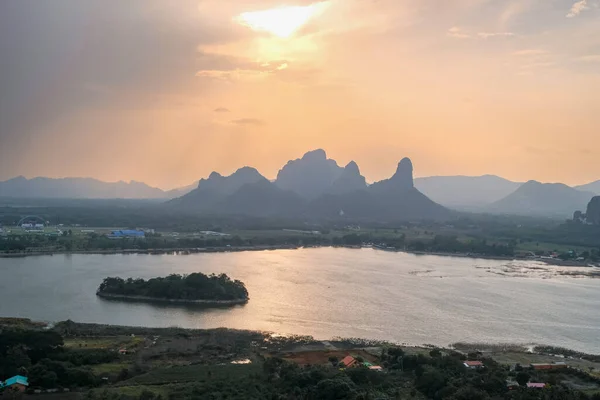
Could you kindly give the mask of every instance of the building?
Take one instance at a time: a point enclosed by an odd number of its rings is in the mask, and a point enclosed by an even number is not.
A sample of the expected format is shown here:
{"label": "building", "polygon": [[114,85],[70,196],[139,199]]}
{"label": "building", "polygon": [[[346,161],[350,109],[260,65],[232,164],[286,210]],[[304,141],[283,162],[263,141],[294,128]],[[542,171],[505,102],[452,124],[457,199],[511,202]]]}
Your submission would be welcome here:
{"label": "building", "polygon": [[112,232],[107,236],[110,238],[126,238],[130,237],[139,238],[144,238],[145,236],[145,232],[140,230],[118,230],[114,231],[110,231]]}
{"label": "building", "polygon": [[476,369],[483,368],[484,366],[483,362],[479,361],[466,361],[462,364],[467,368],[472,369]]}
{"label": "building", "polygon": [[546,384],[544,383],[537,383],[529,382],[531,383],[527,383],[527,388],[529,388],[542,389],[546,387]]}
{"label": "building", "polygon": [[534,363],[530,364],[531,369],[536,370],[551,370],[562,369],[567,368],[567,364],[563,362],[557,362],[553,363]]}
{"label": "building", "polygon": [[359,364],[358,360],[357,360],[353,357],[349,355],[342,359],[341,364],[346,368],[350,368],[357,367]]}
{"label": "building", "polygon": [[3,382],[0,381],[0,388],[5,389],[9,389],[18,391],[23,392],[29,387],[28,378],[20,375],[10,378]]}
{"label": "building", "polygon": [[506,386],[508,390],[516,390],[520,388],[520,386],[518,382],[510,380],[507,380],[506,382]]}

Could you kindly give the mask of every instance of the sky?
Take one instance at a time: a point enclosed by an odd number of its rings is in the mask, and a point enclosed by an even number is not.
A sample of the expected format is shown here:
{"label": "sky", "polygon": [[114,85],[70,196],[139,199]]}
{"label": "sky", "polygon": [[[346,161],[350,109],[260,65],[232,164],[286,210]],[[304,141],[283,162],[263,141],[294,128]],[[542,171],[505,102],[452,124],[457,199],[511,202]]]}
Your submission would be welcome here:
{"label": "sky", "polygon": [[16,176],[93,177],[107,181],[136,180],[167,189],[189,184],[216,171],[226,175],[247,164],[272,179],[284,163],[318,147],[343,165],[354,159],[369,182],[389,177],[402,157],[412,158],[416,176],[497,174],[510,179],[583,184],[600,178],[600,0],[132,0],[117,3],[100,0],[6,0],[0,2],[0,180]]}

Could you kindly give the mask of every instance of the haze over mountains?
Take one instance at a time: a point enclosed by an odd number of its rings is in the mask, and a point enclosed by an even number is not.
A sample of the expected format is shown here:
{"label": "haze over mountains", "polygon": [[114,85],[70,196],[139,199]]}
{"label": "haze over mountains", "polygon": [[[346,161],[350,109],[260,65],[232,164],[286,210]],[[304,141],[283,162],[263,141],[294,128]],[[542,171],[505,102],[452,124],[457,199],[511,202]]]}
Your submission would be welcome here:
{"label": "haze over mountains", "polygon": [[508,180],[494,175],[486,175],[482,176],[438,176],[419,178],[415,178],[415,185],[419,190],[432,199],[448,207],[468,210],[477,209],[482,209],[491,204],[509,195],[520,187],[523,183],[513,182]]}
{"label": "haze over mountains", "polygon": [[413,218],[440,218],[448,214],[447,208],[465,211],[562,217],[569,217],[576,208],[583,210],[594,194],[600,194],[600,181],[572,188],[562,184],[544,184],[533,181],[523,184],[492,175],[476,176],[441,176],[412,179],[412,161],[403,158],[392,178],[368,185],[357,164],[353,161],[342,167],[334,160],[328,159],[325,151],[319,149],[306,153],[303,157],[290,161],[280,169],[276,181],[270,182],[254,168],[244,167],[227,177],[214,172],[197,184],[169,191],[164,191],[136,181],[109,183],[90,178],[65,178],[61,179],[17,177],[0,183],[0,197],[31,198],[77,198],[172,199],[167,205],[192,211],[208,213],[235,213],[253,215],[302,215],[324,217],[346,215],[358,218],[403,218],[408,215]]}
{"label": "haze over mountains", "polygon": [[[91,178],[62,178],[58,179],[39,177],[30,179],[20,176],[0,183],[0,197],[31,198],[98,198],[109,199],[114,198],[133,199],[156,198],[169,198],[169,193],[157,188],[151,187],[142,182],[130,181],[132,182],[125,182],[121,181],[112,183],[104,182]],[[172,195],[178,195],[178,191],[173,191]]]}
{"label": "haze over mountains", "polygon": [[585,210],[590,200],[594,197],[594,193],[580,191],[563,184],[557,183],[542,183],[535,181],[529,181],[521,186],[514,192],[502,199],[490,205],[487,210],[491,212],[499,212],[507,214],[567,217],[572,216],[574,211],[579,210]]}

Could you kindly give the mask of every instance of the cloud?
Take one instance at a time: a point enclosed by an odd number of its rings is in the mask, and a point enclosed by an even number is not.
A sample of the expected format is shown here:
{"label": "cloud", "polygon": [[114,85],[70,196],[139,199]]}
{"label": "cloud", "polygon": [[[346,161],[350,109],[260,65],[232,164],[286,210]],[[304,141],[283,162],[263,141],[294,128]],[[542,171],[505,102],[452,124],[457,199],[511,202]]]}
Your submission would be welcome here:
{"label": "cloud", "polygon": [[566,16],[567,18],[571,18],[575,17],[585,10],[589,8],[587,2],[587,0],[581,0],[575,3],[574,3],[569,12]]}
{"label": "cloud", "polygon": [[227,108],[221,107],[214,109],[214,112],[219,113],[228,113],[231,111]]}
{"label": "cloud", "polygon": [[455,38],[463,39],[470,38],[470,34],[461,28],[454,26],[456,27],[451,27],[447,32],[447,36]]}
{"label": "cloud", "polygon": [[258,63],[240,59],[237,63],[233,63],[230,65],[220,69],[213,69],[201,70],[196,73],[196,77],[206,78],[230,82],[242,80],[258,80],[288,69],[290,64],[287,61],[281,60]]}
{"label": "cloud", "polygon": [[583,56],[578,58],[579,61],[588,62],[600,62],[600,54],[596,55],[589,55]]}
{"label": "cloud", "polygon": [[497,37],[512,37],[516,35],[512,32],[480,32],[477,34],[480,38],[485,39]]}
{"label": "cloud", "polygon": [[[467,30],[463,28],[454,26],[447,31],[447,36],[460,39],[464,39],[471,38],[472,34]],[[479,32],[476,36],[482,39],[506,37],[511,37],[516,35],[512,32]]]}
{"label": "cloud", "polygon": [[265,125],[265,121],[261,120],[262,119],[250,118],[244,118],[240,119],[232,120],[231,123],[241,126],[261,126]]}
{"label": "cloud", "polygon": [[512,53],[514,56],[539,56],[548,54],[550,53],[546,50],[538,49],[526,49],[522,50],[516,51]]}

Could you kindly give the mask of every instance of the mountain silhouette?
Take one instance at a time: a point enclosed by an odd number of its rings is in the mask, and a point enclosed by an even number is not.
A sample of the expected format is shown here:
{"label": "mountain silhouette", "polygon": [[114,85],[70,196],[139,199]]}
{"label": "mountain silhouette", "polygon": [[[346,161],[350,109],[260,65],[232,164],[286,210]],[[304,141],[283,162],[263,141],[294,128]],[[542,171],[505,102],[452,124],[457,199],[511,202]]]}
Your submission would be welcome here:
{"label": "mountain silhouette", "polygon": [[587,207],[586,214],[588,222],[596,225],[600,225],[600,196],[594,196],[590,201]]}
{"label": "mountain silhouette", "polygon": [[338,166],[337,162],[327,158],[326,152],[320,148],[306,153],[301,159],[291,160],[279,171],[275,184],[280,188],[284,190],[290,190],[307,199],[314,199],[326,193],[337,179],[342,175],[344,169]]}
{"label": "mountain silhouette", "polygon": [[253,168],[245,167],[225,178],[214,171],[208,178],[200,181],[197,189],[179,198],[170,201],[169,205],[202,213],[236,215],[319,218],[338,219],[363,219],[382,221],[449,218],[453,215],[451,211],[432,201],[415,188],[413,182],[413,166],[411,160],[407,158],[402,159],[392,177],[368,186],[356,163],[351,161],[345,168],[340,168],[334,160],[327,159],[326,153],[321,149],[306,153],[301,159],[291,161],[281,170],[275,183],[270,182]]}
{"label": "mountain silhouette", "polygon": [[261,182],[265,182],[269,183],[267,179],[259,173],[256,169],[249,167],[244,167],[239,169],[231,175],[226,177],[216,172],[212,172],[207,179],[200,180],[197,188],[181,197],[172,200],[168,203],[173,206],[179,206],[188,209],[208,211],[218,203],[239,190],[246,185],[251,184],[255,184]]}
{"label": "mountain silhouette", "polygon": [[358,165],[352,160],[343,170],[339,177],[335,180],[327,191],[330,194],[346,194],[361,190],[364,190],[368,187],[364,176],[361,175]]}
{"label": "mountain silhouette", "polygon": [[315,216],[329,218],[339,217],[353,219],[365,219],[383,221],[391,221],[423,219],[443,219],[451,217],[451,211],[432,201],[415,188],[413,182],[413,166],[410,159],[404,158],[398,165],[396,172],[391,178],[378,182],[366,188],[340,195],[325,195],[313,201],[309,206],[309,214]]}

